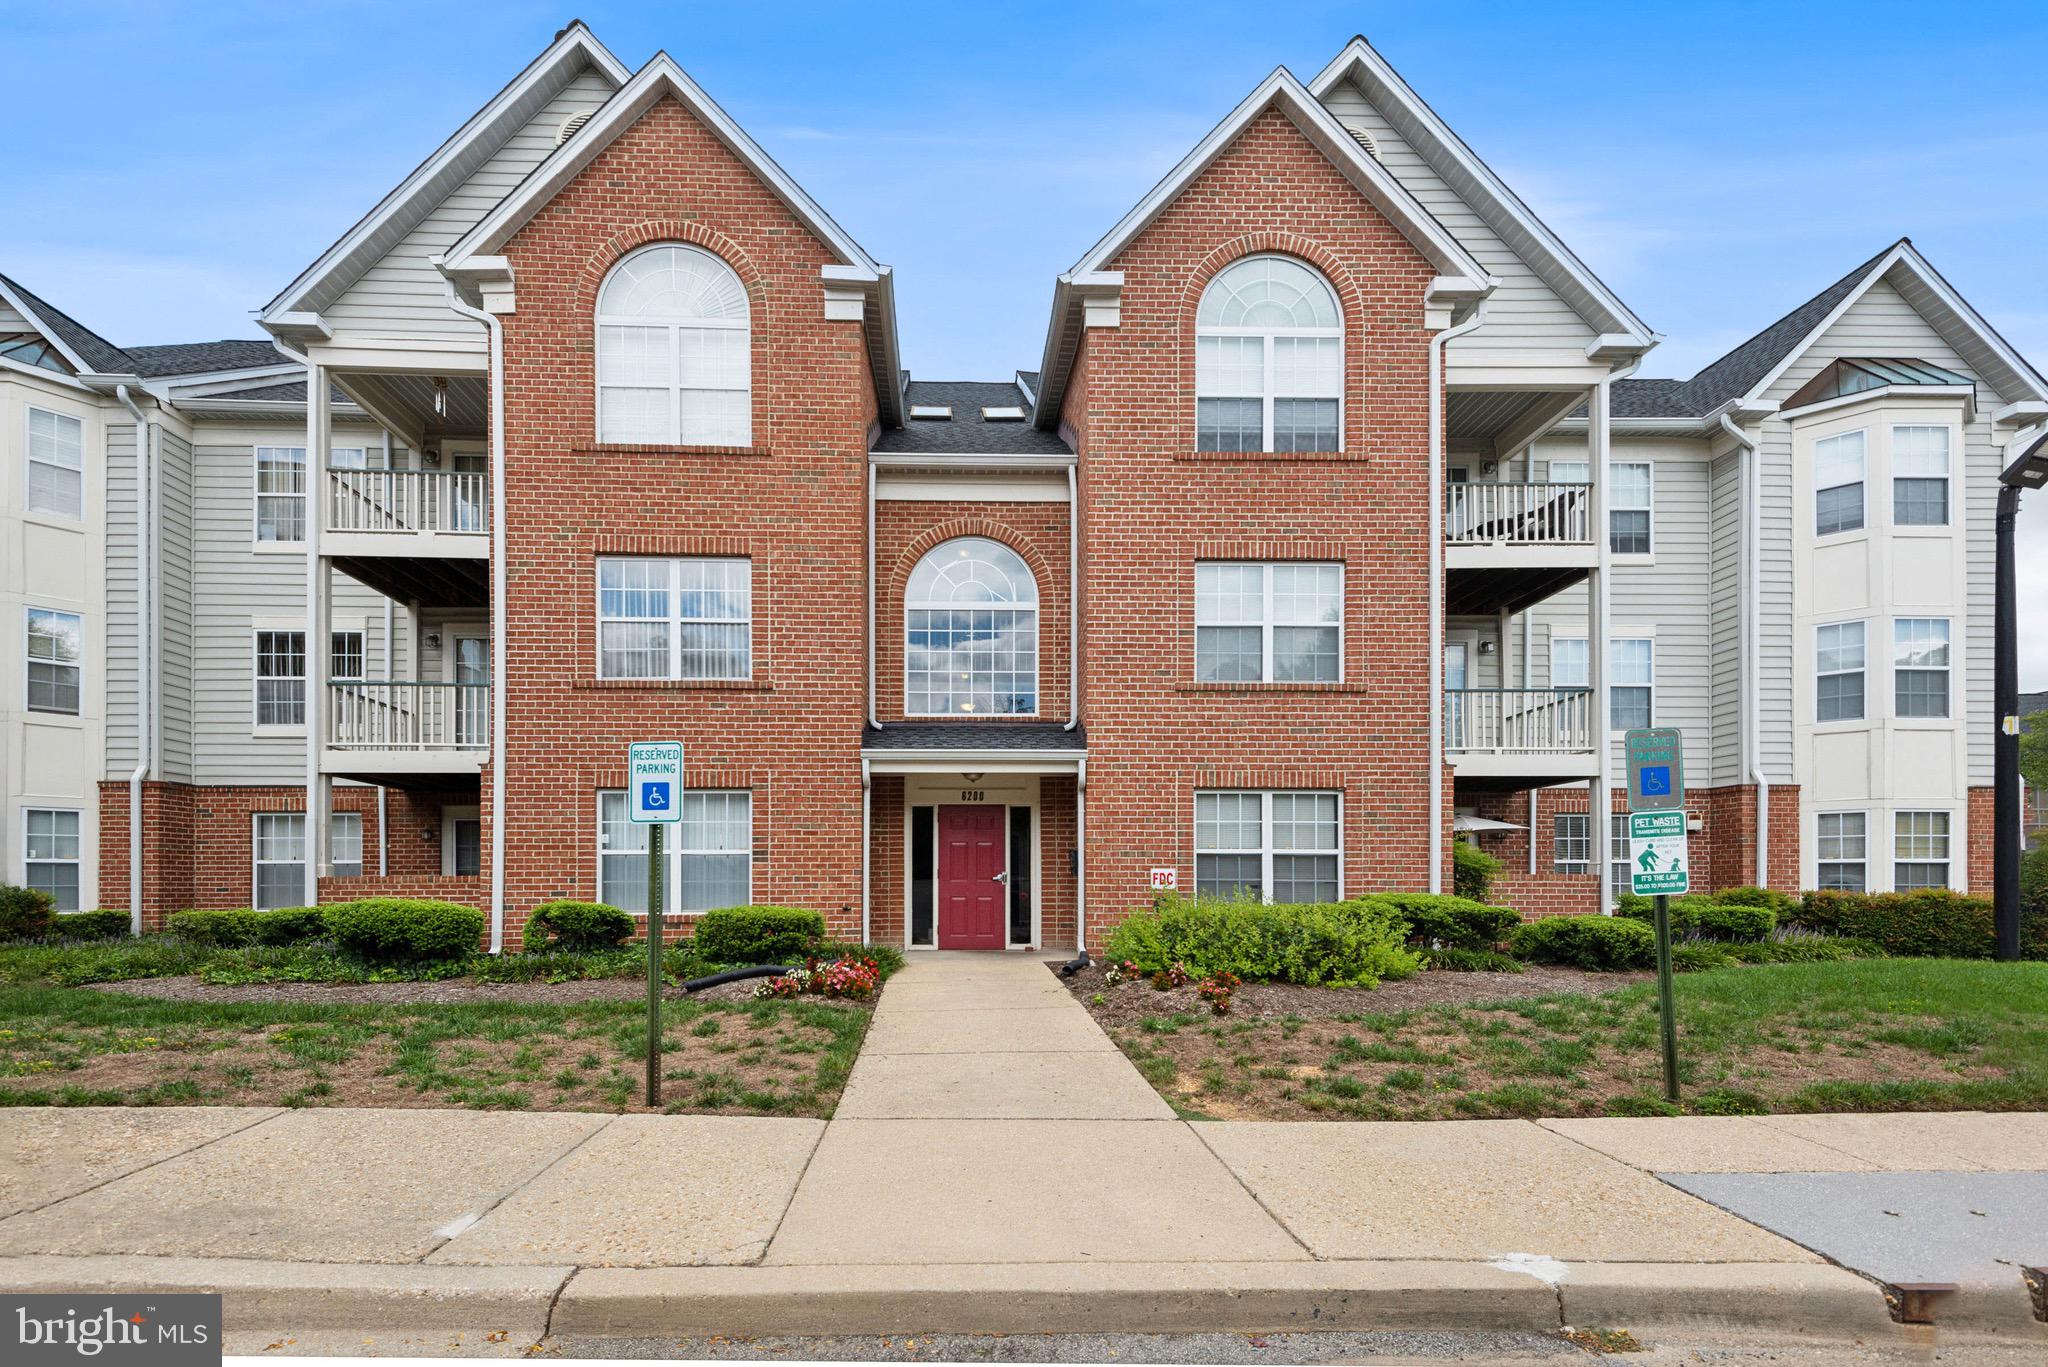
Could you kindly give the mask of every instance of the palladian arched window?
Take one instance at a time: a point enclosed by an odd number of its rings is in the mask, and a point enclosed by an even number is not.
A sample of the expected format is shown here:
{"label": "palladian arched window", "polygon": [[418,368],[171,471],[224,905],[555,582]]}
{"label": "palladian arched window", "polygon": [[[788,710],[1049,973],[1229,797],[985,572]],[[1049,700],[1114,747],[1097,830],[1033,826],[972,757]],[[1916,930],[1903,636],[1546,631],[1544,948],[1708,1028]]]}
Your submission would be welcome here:
{"label": "palladian arched window", "polygon": [[1320,274],[1292,257],[1262,255],[1240,259],[1221,271],[1208,285],[1197,308],[1196,337],[1197,449],[1204,451],[1340,451],[1344,368],[1342,318],[1335,292]]}
{"label": "palladian arched window", "polygon": [[639,249],[618,262],[600,290],[597,313],[597,431],[601,442],[706,445],[748,445],[751,441],[751,363],[749,299],[739,276],[720,257],[692,245],[660,244]]}
{"label": "palladian arched window", "polygon": [[1007,547],[986,538],[968,537],[947,542],[930,551],[916,566],[906,587],[906,713],[912,715],[1030,715],[1037,711],[1038,592],[1035,577],[1021,558]]}

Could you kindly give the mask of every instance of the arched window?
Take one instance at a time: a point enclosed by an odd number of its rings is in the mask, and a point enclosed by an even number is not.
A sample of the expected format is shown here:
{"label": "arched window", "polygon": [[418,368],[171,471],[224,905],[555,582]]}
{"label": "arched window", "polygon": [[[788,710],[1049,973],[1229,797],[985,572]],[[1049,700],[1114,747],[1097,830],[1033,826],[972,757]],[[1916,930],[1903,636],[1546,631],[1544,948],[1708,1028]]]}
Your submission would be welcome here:
{"label": "arched window", "polygon": [[1028,715],[1037,712],[1037,584],[1027,564],[1011,549],[986,538],[970,537],[948,541],[929,552],[916,566],[906,588],[906,713],[913,715]]}
{"label": "arched window", "polygon": [[695,246],[664,244],[642,248],[619,261],[601,288],[597,311],[598,439],[605,442],[746,446],[751,440],[749,300],[740,278],[722,259]]}
{"label": "arched window", "polygon": [[1342,319],[1335,293],[1321,275],[1293,258],[1267,255],[1243,258],[1229,265],[1208,284],[1197,310],[1196,335],[1197,448],[1204,451],[1340,451],[1344,370]]}

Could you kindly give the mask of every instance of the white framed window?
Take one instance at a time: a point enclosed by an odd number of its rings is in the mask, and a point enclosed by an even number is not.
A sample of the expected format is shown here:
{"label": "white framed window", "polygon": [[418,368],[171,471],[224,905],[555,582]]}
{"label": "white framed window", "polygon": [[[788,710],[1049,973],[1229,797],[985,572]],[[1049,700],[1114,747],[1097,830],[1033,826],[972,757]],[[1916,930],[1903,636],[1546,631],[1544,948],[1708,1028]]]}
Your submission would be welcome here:
{"label": "white framed window", "polygon": [[26,408],[27,434],[27,511],[73,519],[83,518],[83,422],[76,417],[31,406]]}
{"label": "white framed window", "polygon": [[744,446],[751,441],[751,390],[750,309],[746,288],[729,265],[714,254],[692,245],[664,244],[641,248],[619,261],[600,290],[597,312],[597,431],[601,442]]}
{"label": "white framed window", "polygon": [[297,543],[305,540],[307,509],[307,476],[305,447],[258,446],[254,449],[255,539],[260,543]]}
{"label": "white framed window", "polygon": [[329,858],[335,877],[360,877],[363,872],[363,836],[361,815],[353,812],[331,812],[330,819]]}
{"label": "white framed window", "polygon": [[304,816],[300,813],[256,813],[253,818],[253,905],[258,909],[271,909],[304,905],[306,849]]}
{"label": "white framed window", "polygon": [[1868,837],[1868,814],[1860,811],[1820,812],[1817,817],[1817,857],[1816,886],[1823,890],[1862,892],[1867,891]]}
{"label": "white framed window", "polygon": [[[1652,514],[1654,499],[1653,463],[1609,460],[1607,497],[1610,549],[1613,554],[1650,554],[1652,550]],[[1548,466],[1549,480],[1555,483],[1590,483],[1590,461],[1553,461]]]}
{"label": "white framed window", "polygon": [[1198,306],[1196,325],[1197,449],[1204,451],[1332,452],[1342,450],[1342,404],[1344,369],[1342,316],[1335,293],[1320,274],[1297,259],[1262,254],[1235,261],[1210,281]]}
{"label": "white framed window", "polygon": [[254,724],[259,727],[303,726],[305,722],[306,686],[305,636],[303,631],[277,630],[257,630],[254,634]]}
{"label": "white framed window", "polygon": [[360,630],[335,630],[330,633],[330,657],[329,678],[335,681],[359,681],[365,678],[365,633]]}
{"label": "white framed window", "polygon": [[1816,722],[1828,722],[1863,719],[1866,715],[1865,673],[1867,657],[1866,622],[1854,621],[1820,625],[1816,630]]}
{"label": "white framed window", "polygon": [[1586,813],[1566,812],[1553,815],[1553,871],[1562,874],[1585,874],[1591,871],[1591,851],[1587,817]]}
{"label": "white framed window", "polygon": [[1902,425],[1892,427],[1893,523],[1899,526],[1947,526],[1949,521],[1949,482],[1951,466],[1951,428],[1939,425]]}
{"label": "white framed window", "polygon": [[1632,891],[1631,874],[1631,850],[1628,815],[1624,813],[1613,813],[1610,817],[1608,879],[1611,892],[1617,897]]}
{"label": "white framed window", "polygon": [[1950,620],[1943,618],[1900,618],[1893,621],[1893,643],[1894,715],[1901,718],[1947,718],[1950,714]]}
{"label": "white framed window", "polygon": [[81,712],[83,633],[80,615],[29,606],[26,610],[26,707],[32,711],[77,715]]}
{"label": "white framed window", "polygon": [[[663,891],[667,912],[695,913],[714,908],[749,904],[752,900],[752,794],[744,790],[687,790],[682,796],[682,818],[665,838]],[[626,793],[617,789],[597,793],[599,901],[636,914],[646,914],[648,826],[630,821]]]}
{"label": "white framed window", "polygon": [[1950,814],[1946,811],[1899,811],[1894,814],[1893,885],[1897,891],[1950,887]]}
{"label": "white framed window", "polygon": [[[1610,730],[1623,731],[1654,725],[1655,710],[1655,643],[1653,638],[1623,638],[1611,638],[1608,645],[1608,674],[1610,698]],[[1554,637],[1551,642],[1550,671],[1553,688],[1590,688],[1590,667],[1586,638]]]}
{"label": "white framed window", "polygon": [[1210,791],[1195,793],[1196,893],[1230,898],[1244,894],[1266,902],[1297,903],[1334,902],[1342,896],[1341,795],[1331,791]]}
{"label": "white framed window", "polygon": [[81,883],[82,813],[68,809],[27,808],[24,813],[24,886],[51,895],[59,912],[80,911]]}
{"label": "white framed window", "polygon": [[1195,569],[1196,675],[1203,682],[1336,682],[1342,678],[1343,565],[1332,563],[1291,562],[1197,562]]}
{"label": "white framed window", "polygon": [[1815,441],[1813,462],[1815,485],[1815,534],[1822,536],[1861,529],[1865,524],[1864,493],[1867,433],[1860,429]]}
{"label": "white framed window", "polygon": [[909,715],[1035,715],[1038,709],[1038,594],[1035,576],[1021,557],[1008,547],[987,538],[967,537],[945,542],[928,552],[912,571],[905,589],[905,712]]}
{"label": "white framed window", "polygon": [[604,679],[694,680],[744,680],[751,677],[751,560],[740,558],[601,558],[598,562],[598,677]]}

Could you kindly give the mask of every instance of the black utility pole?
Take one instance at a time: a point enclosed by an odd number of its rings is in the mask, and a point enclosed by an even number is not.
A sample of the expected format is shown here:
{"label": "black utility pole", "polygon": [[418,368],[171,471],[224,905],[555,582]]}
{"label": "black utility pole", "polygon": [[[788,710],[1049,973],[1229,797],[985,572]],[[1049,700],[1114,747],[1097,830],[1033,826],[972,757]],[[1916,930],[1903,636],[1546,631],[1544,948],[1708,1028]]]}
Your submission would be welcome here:
{"label": "black utility pole", "polygon": [[2019,776],[2017,599],[2015,557],[2015,529],[2021,491],[2048,486],[2048,435],[2041,436],[2003,471],[1998,493],[1996,523],[1994,715],[1997,729],[1994,739],[1994,906],[1996,958],[2013,962],[2021,957],[2019,868],[2021,835]]}

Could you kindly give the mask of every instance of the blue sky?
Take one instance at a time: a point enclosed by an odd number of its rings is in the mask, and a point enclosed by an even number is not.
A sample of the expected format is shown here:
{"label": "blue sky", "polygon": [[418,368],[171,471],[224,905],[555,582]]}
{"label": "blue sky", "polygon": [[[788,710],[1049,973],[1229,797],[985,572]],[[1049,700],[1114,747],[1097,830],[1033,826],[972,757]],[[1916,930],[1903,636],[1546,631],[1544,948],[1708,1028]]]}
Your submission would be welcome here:
{"label": "blue sky", "polygon": [[[665,47],[897,277],[907,364],[925,379],[994,378],[1037,362],[1052,281],[1275,64],[1309,76],[1360,31],[1666,340],[1642,373],[1686,375],[1904,233],[2038,365],[2048,354],[2048,90],[2016,73],[2014,59],[2048,40],[2048,8],[1978,2],[1965,22],[1931,22],[1926,3],[1636,5],[1393,3],[906,5],[499,3],[215,3],[10,6],[0,17],[0,87],[10,91],[9,212],[0,216],[0,267],[122,344],[255,335],[250,315],[577,15],[631,67]],[[2048,497],[2022,517],[2024,686],[2048,684]]]}

